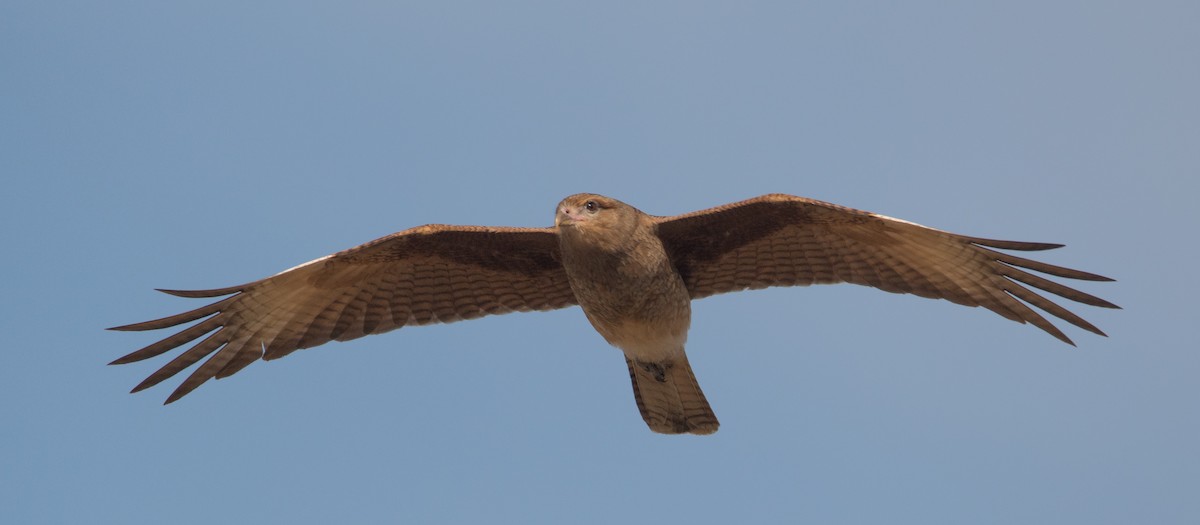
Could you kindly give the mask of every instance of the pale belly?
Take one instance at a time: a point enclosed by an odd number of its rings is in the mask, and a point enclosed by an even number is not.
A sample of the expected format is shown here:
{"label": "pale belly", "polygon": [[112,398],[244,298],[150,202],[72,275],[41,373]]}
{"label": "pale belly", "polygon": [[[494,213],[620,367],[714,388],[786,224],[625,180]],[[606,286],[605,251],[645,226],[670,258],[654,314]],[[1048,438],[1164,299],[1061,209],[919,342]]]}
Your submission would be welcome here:
{"label": "pale belly", "polygon": [[609,343],[619,348],[631,359],[643,362],[662,362],[683,355],[689,323],[686,319],[683,323],[645,322],[627,320],[601,330],[599,326],[596,327]]}
{"label": "pale belly", "polygon": [[631,359],[646,362],[661,362],[683,354],[690,322],[690,299],[685,292],[673,294],[656,293],[639,290],[640,295],[634,301],[628,292],[624,294],[599,293],[589,294],[591,300],[580,301],[586,315],[593,326],[610,344],[620,349]]}

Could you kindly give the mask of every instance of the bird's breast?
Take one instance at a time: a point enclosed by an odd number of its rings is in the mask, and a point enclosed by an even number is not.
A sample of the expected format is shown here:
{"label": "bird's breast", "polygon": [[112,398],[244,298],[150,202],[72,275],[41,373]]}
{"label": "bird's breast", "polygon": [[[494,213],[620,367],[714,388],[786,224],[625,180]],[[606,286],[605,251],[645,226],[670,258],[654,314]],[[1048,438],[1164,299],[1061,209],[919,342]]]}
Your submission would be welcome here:
{"label": "bird's breast", "polygon": [[568,278],[579,304],[595,329],[612,345],[622,349],[629,357],[656,362],[683,351],[690,322],[690,296],[680,276],[670,266],[638,267],[593,264],[599,261],[589,261],[593,263],[575,267],[567,266]]}

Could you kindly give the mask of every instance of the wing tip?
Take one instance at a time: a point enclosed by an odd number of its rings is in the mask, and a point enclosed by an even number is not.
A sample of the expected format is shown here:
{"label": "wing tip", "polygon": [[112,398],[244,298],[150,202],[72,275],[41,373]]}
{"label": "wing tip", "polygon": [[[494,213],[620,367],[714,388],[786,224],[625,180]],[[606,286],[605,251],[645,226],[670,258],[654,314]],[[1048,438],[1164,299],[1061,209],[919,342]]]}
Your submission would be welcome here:
{"label": "wing tip", "polygon": [[993,248],[1023,251],[1043,251],[1061,248],[1067,245],[1060,243],[1028,242],[1022,241],[1014,241],[974,237],[967,237],[968,241],[973,244]]}
{"label": "wing tip", "polygon": [[[1093,334],[1107,338],[1110,336],[1102,330],[1095,326],[1090,323],[1087,323],[1088,326],[1079,326],[1084,330]],[[1067,340],[1073,346],[1078,346],[1072,341]]]}
{"label": "wing tip", "polygon": [[1116,279],[1094,273],[1077,270],[1073,270],[1074,275],[1064,277],[1095,282],[1115,282]]}
{"label": "wing tip", "polygon": [[179,389],[177,389],[163,402],[163,406],[169,405],[177,401],[189,392],[179,392]]}
{"label": "wing tip", "polygon": [[156,288],[155,290],[159,292],[174,296],[188,298],[200,298],[217,297],[240,292],[244,290],[247,285],[240,285],[231,287],[215,289],[197,290],[183,290]]}
{"label": "wing tip", "polygon": [[[152,381],[153,377],[152,377],[145,380],[130,390],[129,394],[135,394],[158,384],[162,379],[166,379],[165,377],[157,380]],[[191,391],[192,389],[181,392],[183,385],[182,385],[174,391],[163,403],[164,406],[173,403]]]}
{"label": "wing tip", "polygon": [[134,394],[140,392],[149,388],[153,386],[160,381],[155,381],[151,382],[151,378],[148,377],[130,390],[129,394]]}

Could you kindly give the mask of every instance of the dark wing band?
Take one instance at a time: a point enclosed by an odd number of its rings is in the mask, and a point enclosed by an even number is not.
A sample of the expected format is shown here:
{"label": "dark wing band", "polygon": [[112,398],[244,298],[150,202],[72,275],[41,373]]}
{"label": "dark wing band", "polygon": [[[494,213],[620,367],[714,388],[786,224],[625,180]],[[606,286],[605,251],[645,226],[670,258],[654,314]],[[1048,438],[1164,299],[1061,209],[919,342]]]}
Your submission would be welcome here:
{"label": "dark wing band", "polygon": [[241,286],[201,291],[161,290],[176,296],[198,298],[230,296],[203,307],[167,318],[111,328],[115,330],[137,331],[167,328],[206,318],[174,335],[113,361],[117,365],[154,357],[207,335],[134,388],[133,393],[151,387],[211,355],[166,400],[171,403],[210,379],[229,376],[260,358],[269,360],[334,340],[342,341],[413,325],[450,322],[513,312],[557,309],[577,304],[559,260],[557,235],[550,229],[501,228],[431,225],[406,230],[294,268],[268,278]]}
{"label": "dark wing band", "polygon": [[1055,244],[1002,241],[963,236],[872,213],[805,198],[775,194],[683,215],[657,218],[660,237],[694,298],[747,289],[847,282],[885,290],[947,300],[967,306],[981,306],[1016,322],[1029,322],[1065,342],[1074,344],[1065,334],[1027,305],[1032,305],[1085,330],[1104,336],[1103,331],[1024,285],[1092,306],[1118,308],[1112,303],[1025,271],[1031,270],[1059,277],[1095,281],[1112,281],[1106,277],[1029,260],[992,249],[1035,251],[1061,247]]}

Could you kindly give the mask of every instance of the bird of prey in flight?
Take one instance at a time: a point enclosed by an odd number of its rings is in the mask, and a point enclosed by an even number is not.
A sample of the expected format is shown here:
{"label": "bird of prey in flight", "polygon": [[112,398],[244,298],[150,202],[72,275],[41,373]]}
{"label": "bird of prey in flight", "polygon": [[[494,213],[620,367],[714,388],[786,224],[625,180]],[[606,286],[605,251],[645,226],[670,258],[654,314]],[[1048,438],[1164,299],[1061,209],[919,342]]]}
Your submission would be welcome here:
{"label": "bird of prey in flight", "polygon": [[165,401],[170,404],[212,378],[226,378],[258,359],[271,360],[334,340],[344,341],[413,325],[454,322],[489,315],[580,306],[597,333],[624,353],[637,406],[648,427],[655,432],[710,434],[720,425],[696,380],[684,350],[691,317],[690,301],[716,294],[776,286],[798,286],[846,282],[984,308],[1022,324],[1028,322],[1070,345],[1074,342],[1030,306],[1090,332],[1105,335],[1100,329],[1035,291],[1040,290],[1092,306],[1116,308],[1115,304],[1032,273],[1091,281],[1112,281],[1099,275],[1034,261],[997,250],[1036,251],[1061,247],[1057,244],[995,240],[960,235],[873,213],[801,197],[774,194],[671,217],[649,215],[618,200],[594,194],[576,194],[558,203],[553,228],[428,225],[402,231],[241,286],[195,291],[161,290],[183,298],[224,298],[186,313],[112,329],[132,331],[161,329],[201,320],[177,333],[112,362],[122,364],[151,358],[204,337],[133,388],[133,392],[144,390],[203,360]]}

